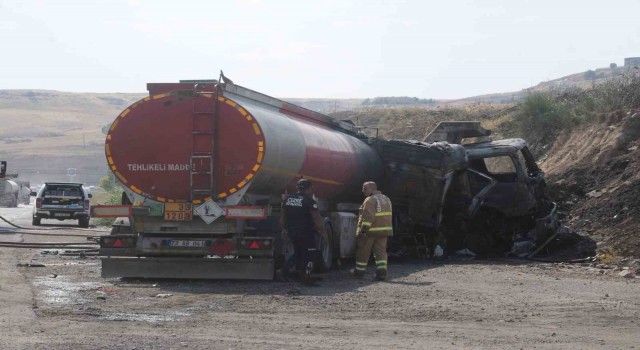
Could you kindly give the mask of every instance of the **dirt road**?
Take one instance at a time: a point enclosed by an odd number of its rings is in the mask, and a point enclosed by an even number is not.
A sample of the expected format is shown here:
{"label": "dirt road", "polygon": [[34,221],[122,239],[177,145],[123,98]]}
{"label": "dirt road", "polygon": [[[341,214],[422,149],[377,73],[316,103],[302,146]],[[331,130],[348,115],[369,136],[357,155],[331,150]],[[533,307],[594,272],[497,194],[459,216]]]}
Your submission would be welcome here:
{"label": "dirt road", "polygon": [[[292,283],[241,281],[124,280],[100,278],[100,261],[94,257],[64,256],[61,251],[0,248],[0,349],[380,349],[627,349],[640,348],[640,279],[623,279],[610,270],[564,264],[545,264],[511,260],[485,261],[448,260],[444,262],[391,261],[389,282],[373,282],[372,273],[364,280],[351,280],[347,267],[325,274],[321,287],[302,287]],[[0,228],[0,241],[69,241],[86,242],[86,238],[19,235]],[[0,215],[29,227],[31,207],[0,208]],[[54,232],[81,236],[84,232],[63,228]],[[42,267],[17,266],[28,263],[46,265]]]}

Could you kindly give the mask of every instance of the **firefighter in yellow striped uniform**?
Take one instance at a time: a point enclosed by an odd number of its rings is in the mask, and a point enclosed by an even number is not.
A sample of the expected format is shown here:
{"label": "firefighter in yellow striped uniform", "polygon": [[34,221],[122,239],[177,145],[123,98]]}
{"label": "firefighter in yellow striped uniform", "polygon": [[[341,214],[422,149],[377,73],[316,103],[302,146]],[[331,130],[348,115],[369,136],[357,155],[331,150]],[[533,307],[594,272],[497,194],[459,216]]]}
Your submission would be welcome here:
{"label": "firefighter in yellow striped uniform", "polygon": [[390,199],[377,190],[377,186],[375,182],[364,182],[362,191],[366,197],[360,209],[356,233],[357,240],[356,265],[352,273],[354,277],[361,278],[364,276],[372,249],[373,250],[376,266],[376,280],[385,280],[387,276],[387,238],[393,235],[392,218],[392,205]]}

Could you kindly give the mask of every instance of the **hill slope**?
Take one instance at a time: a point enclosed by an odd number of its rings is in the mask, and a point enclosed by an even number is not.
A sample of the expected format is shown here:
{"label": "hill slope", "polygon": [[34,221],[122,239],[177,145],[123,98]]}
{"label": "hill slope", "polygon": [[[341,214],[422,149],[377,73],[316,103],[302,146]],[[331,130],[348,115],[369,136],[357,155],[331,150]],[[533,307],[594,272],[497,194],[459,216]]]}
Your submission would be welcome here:
{"label": "hill slope", "polygon": [[46,181],[59,181],[70,180],[66,175],[67,168],[78,168],[78,174],[75,181],[94,183],[107,172],[103,154],[104,135],[101,129],[110,122],[128,105],[144,96],[143,94],[117,94],[71,93],[41,90],[0,90],[0,119],[2,123],[0,130],[0,158],[8,161],[9,171],[13,173],[20,173],[22,178],[29,180],[34,184]]}
{"label": "hill slope", "polygon": [[640,257],[640,112],[632,110],[599,115],[598,120],[562,134],[555,142],[543,166],[548,175],[551,193],[560,204],[560,210],[566,214],[565,219],[568,225],[576,230],[590,234],[603,247],[611,249],[615,255],[628,255]]}

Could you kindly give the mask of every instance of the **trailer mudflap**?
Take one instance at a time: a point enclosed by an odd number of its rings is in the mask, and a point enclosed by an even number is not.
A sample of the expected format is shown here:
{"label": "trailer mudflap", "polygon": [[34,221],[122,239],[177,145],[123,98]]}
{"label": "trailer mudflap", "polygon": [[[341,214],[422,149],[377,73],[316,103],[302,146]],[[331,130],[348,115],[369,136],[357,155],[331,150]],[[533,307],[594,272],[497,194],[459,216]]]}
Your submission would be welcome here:
{"label": "trailer mudflap", "polygon": [[150,257],[143,258],[131,257],[102,257],[102,269],[101,276],[106,278],[111,277],[163,278],[204,279],[235,279],[258,280],[273,280],[274,268],[274,262],[273,258],[247,259],[201,258],[188,258],[172,257],[168,258]]}

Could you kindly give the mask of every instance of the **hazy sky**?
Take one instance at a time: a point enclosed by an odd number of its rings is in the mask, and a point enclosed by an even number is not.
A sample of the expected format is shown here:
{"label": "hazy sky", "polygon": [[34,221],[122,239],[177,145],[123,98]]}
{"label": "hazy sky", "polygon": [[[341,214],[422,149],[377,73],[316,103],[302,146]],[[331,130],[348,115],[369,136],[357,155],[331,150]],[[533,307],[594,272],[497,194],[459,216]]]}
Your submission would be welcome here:
{"label": "hazy sky", "polygon": [[408,1],[348,0],[326,1],[298,0],[289,1],[233,0],[183,1],[0,0],[0,89],[47,89],[77,92],[146,92],[146,82],[172,82],[181,79],[217,78],[220,68],[236,83],[276,97],[323,97],[336,98],[390,96],[414,96],[424,98],[458,98],[497,92],[517,91],[547,80],[591,69],[606,67],[613,61],[622,67],[624,57],[640,56],[640,1],[548,0],[488,0]]}

